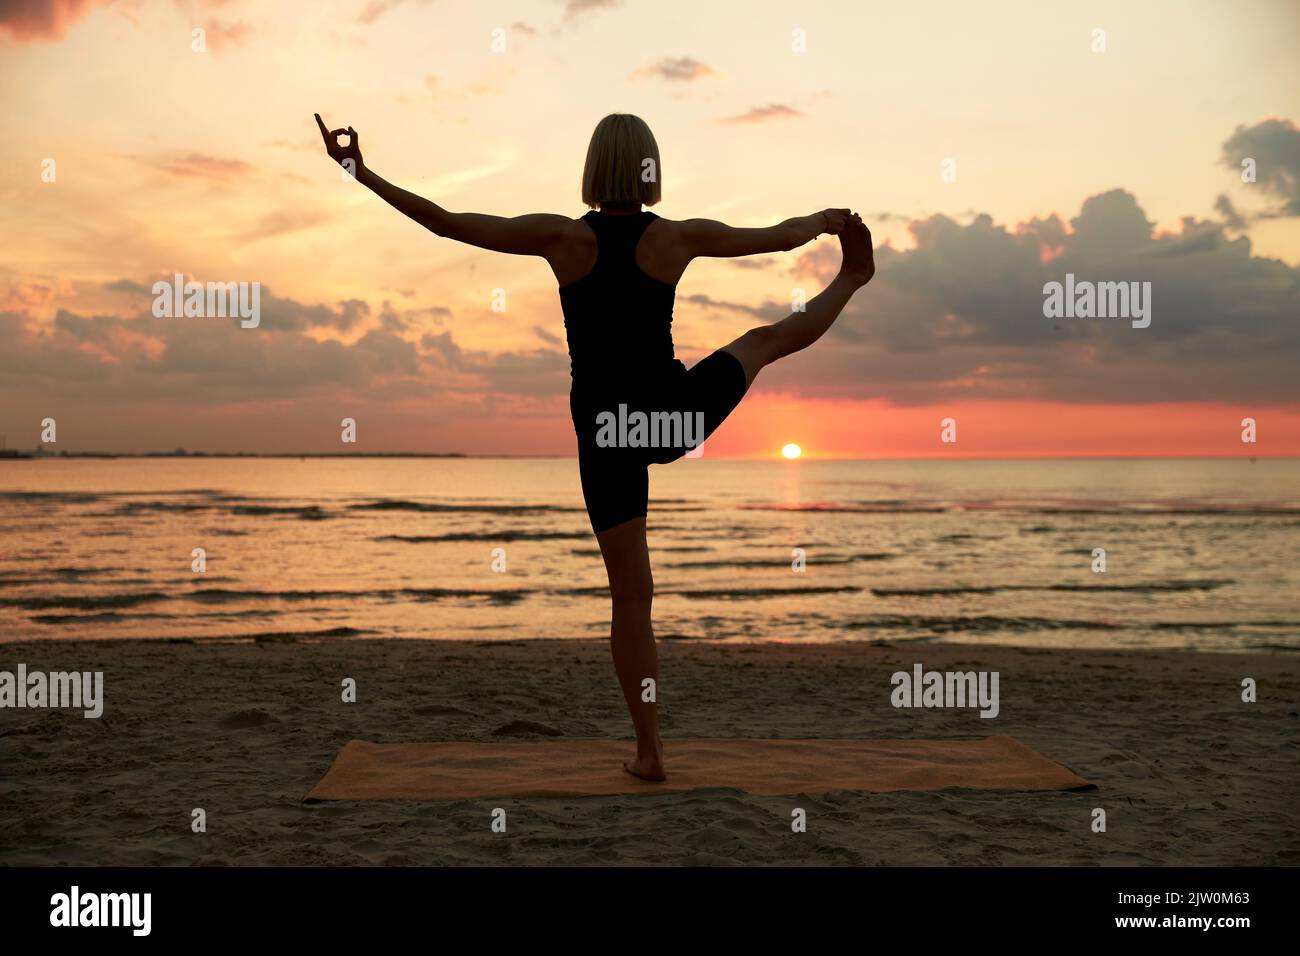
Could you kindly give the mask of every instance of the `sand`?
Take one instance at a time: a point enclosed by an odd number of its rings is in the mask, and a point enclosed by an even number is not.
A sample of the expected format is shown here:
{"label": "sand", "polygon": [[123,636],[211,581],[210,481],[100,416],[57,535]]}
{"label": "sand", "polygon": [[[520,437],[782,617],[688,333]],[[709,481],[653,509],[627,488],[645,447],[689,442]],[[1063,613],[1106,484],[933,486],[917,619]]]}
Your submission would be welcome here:
{"label": "sand", "polygon": [[[1300,660],[1293,656],[1130,651],[1062,651],[928,644],[769,645],[662,641],[661,711],[671,773],[672,737],[872,738],[1013,736],[1098,785],[1084,792],[845,792],[773,797],[719,789],[660,795],[495,801],[301,803],[346,741],[515,740],[630,735],[604,642],[565,640],[498,643],[328,640],[239,644],[128,641],[0,645],[0,669],[103,670],[107,703],[100,720],[67,711],[0,709],[0,864],[243,865],[739,864],[1300,865],[1300,712]],[[976,710],[895,709],[890,703],[890,674],[921,661],[927,669],[999,671],[999,717],[982,720]],[[1240,702],[1242,678],[1258,681],[1259,703]],[[340,702],[340,681],[357,680],[357,704]],[[792,809],[807,811],[807,833],[791,832]],[[207,833],[191,832],[193,809],[206,810]],[[506,810],[506,833],[492,832],[492,810]],[[1106,810],[1106,833],[1093,832],[1094,807]]]}

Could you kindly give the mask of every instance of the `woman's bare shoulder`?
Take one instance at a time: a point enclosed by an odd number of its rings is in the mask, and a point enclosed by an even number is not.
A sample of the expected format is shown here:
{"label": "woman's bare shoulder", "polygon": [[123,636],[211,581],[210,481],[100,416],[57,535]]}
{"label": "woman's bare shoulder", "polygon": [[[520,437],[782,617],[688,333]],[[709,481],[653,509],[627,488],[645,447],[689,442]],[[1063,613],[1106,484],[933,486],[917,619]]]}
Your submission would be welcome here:
{"label": "woman's bare shoulder", "polygon": [[654,218],[646,228],[644,235],[652,243],[663,241],[670,243],[676,243],[684,233],[683,229],[687,221],[669,219],[661,216],[656,213]]}

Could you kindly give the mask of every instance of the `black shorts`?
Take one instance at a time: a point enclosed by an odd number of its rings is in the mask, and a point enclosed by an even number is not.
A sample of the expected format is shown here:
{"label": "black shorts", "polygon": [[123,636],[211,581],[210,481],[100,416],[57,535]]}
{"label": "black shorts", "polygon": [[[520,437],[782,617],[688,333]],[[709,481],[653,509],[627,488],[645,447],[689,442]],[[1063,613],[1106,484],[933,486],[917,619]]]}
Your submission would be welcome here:
{"label": "black shorts", "polygon": [[582,489],[593,531],[598,533],[648,513],[648,465],[675,461],[712,434],[744,397],[747,387],[743,365],[731,354],[719,349],[688,370],[678,361],[650,381],[614,381],[597,384],[575,382],[569,401],[578,443],[578,456]]}

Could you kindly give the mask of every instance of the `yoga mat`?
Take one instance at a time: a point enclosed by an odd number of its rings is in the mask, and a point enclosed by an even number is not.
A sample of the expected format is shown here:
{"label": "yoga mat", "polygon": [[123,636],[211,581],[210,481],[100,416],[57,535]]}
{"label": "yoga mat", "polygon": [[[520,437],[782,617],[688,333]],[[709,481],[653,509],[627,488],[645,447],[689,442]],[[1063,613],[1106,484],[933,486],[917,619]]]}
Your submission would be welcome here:
{"label": "yoga mat", "polygon": [[851,790],[875,792],[960,788],[1022,791],[1080,789],[1092,784],[1011,737],[1000,735],[980,739],[958,740],[684,739],[664,741],[669,780],[657,783],[640,780],[622,771],[622,763],[635,753],[632,741],[600,739],[524,742],[375,743],[353,739],[340,750],[324,778],[307,794],[305,801],[384,799],[448,800],[481,797],[570,797],[600,795],[639,795],[709,788],[732,788],[760,795],[808,794]]}

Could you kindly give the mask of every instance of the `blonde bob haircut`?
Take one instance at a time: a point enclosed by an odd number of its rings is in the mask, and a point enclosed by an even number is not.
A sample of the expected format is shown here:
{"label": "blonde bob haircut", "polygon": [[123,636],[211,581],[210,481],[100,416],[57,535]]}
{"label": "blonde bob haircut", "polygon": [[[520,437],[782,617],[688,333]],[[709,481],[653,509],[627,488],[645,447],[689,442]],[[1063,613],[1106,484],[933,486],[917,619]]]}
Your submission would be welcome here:
{"label": "blonde bob haircut", "polygon": [[613,113],[599,121],[590,140],[582,176],[581,197],[585,205],[595,209],[602,203],[640,203],[650,207],[661,200],[661,164],[657,143],[648,125],[633,114]]}

